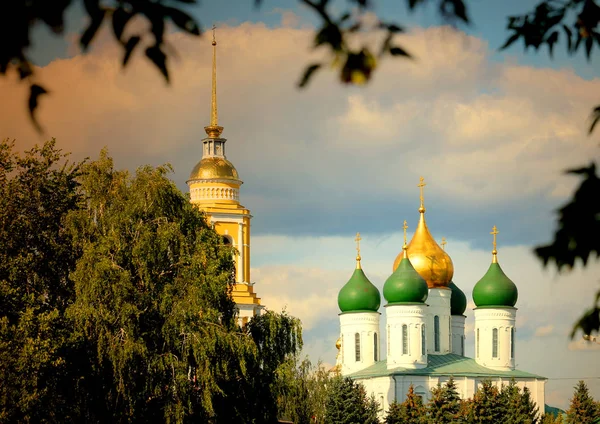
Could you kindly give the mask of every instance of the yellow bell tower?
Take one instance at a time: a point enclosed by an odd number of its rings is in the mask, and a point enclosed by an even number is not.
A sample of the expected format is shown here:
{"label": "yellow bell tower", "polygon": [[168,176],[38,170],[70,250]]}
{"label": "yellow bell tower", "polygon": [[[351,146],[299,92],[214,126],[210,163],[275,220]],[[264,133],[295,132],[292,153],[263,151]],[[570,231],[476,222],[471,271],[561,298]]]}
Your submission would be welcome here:
{"label": "yellow bell tower", "polygon": [[222,236],[224,243],[230,244],[238,250],[235,258],[236,266],[236,278],[232,296],[238,307],[240,320],[242,324],[246,323],[250,317],[260,314],[261,307],[260,300],[254,292],[250,276],[250,211],[239,203],[239,190],[242,183],[234,166],[225,156],[225,139],[221,137],[223,129],[218,123],[216,81],[216,49],[215,28],[213,25],[213,45],[211,113],[210,125],[205,127],[207,137],[202,140],[203,146],[202,158],[193,169],[187,182],[190,190],[191,202],[205,212],[208,223]]}

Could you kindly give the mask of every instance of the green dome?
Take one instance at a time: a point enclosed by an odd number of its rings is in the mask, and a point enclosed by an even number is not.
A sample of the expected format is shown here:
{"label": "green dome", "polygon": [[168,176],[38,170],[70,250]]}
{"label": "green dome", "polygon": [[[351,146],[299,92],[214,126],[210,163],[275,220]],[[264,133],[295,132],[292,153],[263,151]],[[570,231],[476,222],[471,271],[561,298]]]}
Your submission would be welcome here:
{"label": "green dome", "polygon": [[362,269],[357,268],[348,282],[343,286],[338,295],[338,306],[342,312],[372,311],[375,312],[379,309],[381,301],[379,290],[369,281]]}
{"label": "green dome", "polygon": [[518,298],[518,291],[516,285],[506,276],[497,262],[493,262],[486,273],[475,286],[473,292],[473,299],[477,307],[514,307]]}
{"label": "green dome", "polygon": [[452,280],[448,286],[452,291],[451,296],[451,315],[464,315],[467,305],[467,299],[464,293]]}
{"label": "green dome", "polygon": [[385,298],[389,304],[400,303],[424,303],[428,296],[428,287],[426,282],[414,268],[409,259],[403,257],[398,266],[386,281],[384,285],[383,292]]}

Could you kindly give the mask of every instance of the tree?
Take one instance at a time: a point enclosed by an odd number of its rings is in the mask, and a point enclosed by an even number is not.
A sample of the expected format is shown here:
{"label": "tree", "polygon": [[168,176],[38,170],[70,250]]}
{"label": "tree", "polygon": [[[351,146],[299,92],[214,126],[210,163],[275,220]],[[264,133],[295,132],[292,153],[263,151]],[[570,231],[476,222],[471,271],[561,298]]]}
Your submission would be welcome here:
{"label": "tree", "polygon": [[390,408],[386,415],[385,424],[420,424],[425,422],[426,409],[422,401],[421,397],[414,393],[414,386],[410,384],[406,399],[399,405],[395,400],[390,406]]}
{"label": "tree", "polygon": [[458,394],[453,377],[450,377],[446,384],[442,386],[439,381],[436,387],[431,390],[432,395],[427,405],[427,411],[429,422],[442,424],[443,423],[453,423],[459,420],[461,408],[461,400]]}
{"label": "tree", "polygon": [[325,407],[328,396],[328,390],[333,377],[329,371],[325,369],[320,362],[314,366],[307,357],[301,363],[296,356],[287,360],[277,371],[277,381],[273,388],[278,400],[278,418],[300,424],[323,423],[325,418]]}
{"label": "tree", "polygon": [[349,378],[343,378],[338,376],[332,380],[328,394],[325,419],[325,424],[374,424],[379,423],[377,416],[379,405],[373,398],[368,398],[363,385],[354,381]]}
{"label": "tree", "polygon": [[112,159],[103,151],[98,161],[70,166],[59,163],[65,158],[51,141],[19,158],[11,153],[12,145],[4,141],[0,146],[1,207],[0,212],[0,306],[0,367],[4,379],[0,391],[0,421],[148,422],[160,418],[173,423],[194,420],[205,422],[275,422],[278,407],[271,390],[278,367],[301,348],[300,321],[286,314],[266,313],[239,328],[231,293],[233,264],[231,247],[223,245],[218,234],[209,228],[203,216],[166,177],[170,167],[141,167],[134,176],[113,169]]}
{"label": "tree", "polygon": [[0,385],[0,422],[39,421],[43,418],[56,420],[69,405],[66,397],[70,383],[69,354],[64,348],[70,332],[64,313],[75,294],[68,275],[74,270],[76,257],[70,246],[71,238],[64,226],[64,219],[79,203],[76,181],[81,165],[66,162],[67,156],[57,149],[53,140],[29,151],[22,157],[13,152],[14,143],[4,139],[0,144],[0,373],[3,381]]}
{"label": "tree", "polygon": [[575,387],[574,395],[570,402],[570,406],[567,411],[566,424],[587,424],[594,423],[600,416],[600,411],[597,410],[597,406],[589,393],[587,386],[583,380],[580,380]]}
{"label": "tree", "polygon": [[501,402],[500,393],[496,386],[494,386],[490,380],[485,380],[474,395],[469,409],[468,422],[471,423],[487,423],[506,422],[505,418],[506,410],[504,406]]}
{"label": "tree", "polygon": [[538,420],[538,408],[532,400],[530,390],[526,387],[522,391],[516,384],[515,380],[512,378],[508,385],[503,385],[498,398],[503,414],[503,422],[509,424],[535,424]]}

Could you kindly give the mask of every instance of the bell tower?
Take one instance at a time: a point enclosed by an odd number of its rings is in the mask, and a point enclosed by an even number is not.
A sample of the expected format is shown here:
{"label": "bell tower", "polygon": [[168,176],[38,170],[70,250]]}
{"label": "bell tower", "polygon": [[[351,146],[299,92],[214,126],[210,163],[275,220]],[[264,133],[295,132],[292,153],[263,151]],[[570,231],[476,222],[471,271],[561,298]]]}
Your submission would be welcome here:
{"label": "bell tower", "polygon": [[223,243],[232,245],[237,251],[235,257],[236,277],[232,296],[239,310],[240,324],[245,324],[252,316],[259,315],[262,308],[260,300],[254,291],[250,276],[250,221],[252,217],[249,210],[239,203],[239,193],[242,182],[233,164],[227,160],[225,153],[226,138],[222,138],[223,127],[218,125],[216,69],[216,46],[215,29],[213,25],[213,36],[212,43],[213,49],[212,72],[211,113],[210,124],[204,128],[207,135],[203,140],[202,157],[193,169],[187,182],[190,190],[190,198],[192,203],[205,212],[207,221],[223,238]]}

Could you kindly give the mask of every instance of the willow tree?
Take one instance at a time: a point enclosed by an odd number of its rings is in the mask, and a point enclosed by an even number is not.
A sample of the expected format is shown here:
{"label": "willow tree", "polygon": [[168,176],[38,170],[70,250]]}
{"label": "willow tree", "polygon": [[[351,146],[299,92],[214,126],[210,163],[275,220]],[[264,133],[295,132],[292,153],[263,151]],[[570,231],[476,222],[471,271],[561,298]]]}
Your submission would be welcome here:
{"label": "willow tree", "polygon": [[[3,381],[0,399],[0,419],[102,422],[147,422],[159,419],[169,422],[274,422],[278,408],[270,392],[278,366],[301,347],[300,322],[286,315],[269,312],[240,328],[232,299],[233,251],[206,223],[204,217],[167,177],[171,167],[140,167],[134,175],[114,169],[113,161],[104,150],[97,161],[83,164],[65,176],[54,169],[61,156],[52,156],[53,145],[32,151],[23,161],[23,172],[2,172],[6,187],[15,186],[19,196],[2,197],[1,252],[10,265],[0,267],[0,353]],[[2,163],[8,163],[10,146],[0,149]],[[21,382],[24,369],[34,378]],[[9,240],[13,230],[19,239]]]}

